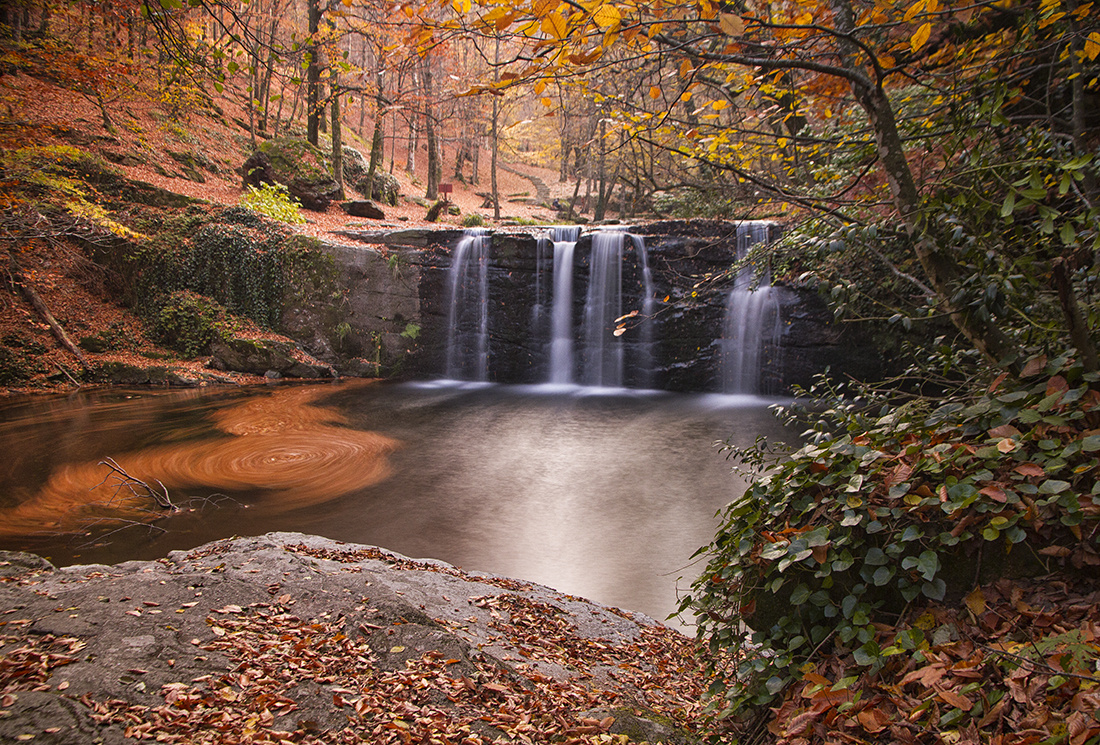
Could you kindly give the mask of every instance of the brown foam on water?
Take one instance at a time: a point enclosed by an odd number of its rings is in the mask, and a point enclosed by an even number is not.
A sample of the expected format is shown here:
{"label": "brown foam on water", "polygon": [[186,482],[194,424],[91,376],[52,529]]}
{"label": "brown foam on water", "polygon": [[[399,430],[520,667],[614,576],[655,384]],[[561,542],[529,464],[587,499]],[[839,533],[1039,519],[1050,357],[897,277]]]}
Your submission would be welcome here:
{"label": "brown foam on water", "polygon": [[[346,420],[332,408],[314,405],[315,400],[332,392],[331,386],[309,386],[278,389],[271,396],[257,397],[214,413],[215,426],[232,437],[156,447],[117,456],[116,463],[131,476],[155,486],[159,480],[177,502],[188,488],[230,492],[264,490],[264,512],[278,512],[323,502],[382,481],[391,473],[387,456],[399,443],[380,434],[336,426]],[[0,511],[0,535],[15,536],[54,531],[63,532],[83,529],[93,521],[152,521],[159,516],[150,498],[131,494],[98,462],[73,464],[57,469],[36,496],[13,508]],[[357,381],[349,385],[367,385],[369,381]]]}

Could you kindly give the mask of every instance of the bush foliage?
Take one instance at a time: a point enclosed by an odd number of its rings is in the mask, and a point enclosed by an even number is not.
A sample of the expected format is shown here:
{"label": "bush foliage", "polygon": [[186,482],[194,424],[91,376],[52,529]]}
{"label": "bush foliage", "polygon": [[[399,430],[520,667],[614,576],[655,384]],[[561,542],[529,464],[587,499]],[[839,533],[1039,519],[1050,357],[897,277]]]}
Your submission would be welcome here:
{"label": "bush foliage", "polygon": [[979,394],[954,396],[934,408],[923,398],[898,406],[866,394],[846,397],[828,387],[810,392],[829,407],[820,412],[788,412],[809,419],[808,444],[783,461],[764,441],[746,450],[732,450],[757,476],[745,495],[727,508],[714,542],[700,550],[708,565],[680,608],[698,614],[699,632],[719,660],[735,659],[731,670],[716,663],[716,686],[726,714],[767,703],[811,670],[824,652],[845,659],[849,675],[873,674],[888,666],[900,666],[929,649],[929,642],[910,610],[930,601],[960,600],[984,581],[1013,574],[1036,575],[1064,565],[1095,575],[1100,564],[1100,487],[1095,478],[1100,465],[1100,394],[1095,388],[1099,376],[1062,357],[1049,362],[1042,357],[1031,360],[1019,382],[1000,374]]}
{"label": "bush foliage", "polygon": [[206,297],[189,291],[175,291],[164,298],[154,317],[153,332],[157,339],[170,348],[188,357],[193,357],[208,353],[211,343],[227,335],[233,327],[232,319],[224,307]]}
{"label": "bush foliage", "polygon": [[263,183],[258,187],[246,185],[246,193],[240,198],[240,205],[272,219],[291,224],[301,224],[307,221],[300,213],[301,205],[289,195],[287,188],[284,184]]}

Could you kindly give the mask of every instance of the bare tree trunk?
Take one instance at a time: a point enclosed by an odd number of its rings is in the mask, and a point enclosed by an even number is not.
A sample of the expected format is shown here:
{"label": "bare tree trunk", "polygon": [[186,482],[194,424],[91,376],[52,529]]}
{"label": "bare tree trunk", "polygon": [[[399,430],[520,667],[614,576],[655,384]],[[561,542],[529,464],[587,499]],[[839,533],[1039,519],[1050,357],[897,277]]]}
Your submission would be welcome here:
{"label": "bare tree trunk", "polygon": [[1075,294],[1066,261],[1059,256],[1052,264],[1052,274],[1071,340],[1077,349],[1082,364],[1088,372],[1094,372],[1100,369],[1100,360],[1090,331]]}
{"label": "bare tree trunk", "polygon": [[[499,96],[494,95],[492,103],[491,136],[491,164],[490,168],[491,190],[495,220],[500,220],[500,203],[498,185],[499,135]],[[494,59],[494,82],[499,81],[500,39],[498,35],[495,42]]]}
{"label": "bare tree trunk", "polygon": [[309,58],[307,73],[307,101],[306,105],[307,123],[307,140],[316,147],[319,141],[320,117],[320,47],[316,40],[319,30],[321,11],[318,0],[308,0],[308,28],[310,36],[310,41],[306,52]]}
{"label": "bare tree trunk", "polygon": [[331,80],[331,89],[333,93],[331,103],[331,132],[332,154],[333,174],[338,186],[337,200],[341,201],[345,199],[345,190],[343,166],[343,155],[340,93],[336,68],[333,68]]}
{"label": "bare tree trunk", "polygon": [[878,148],[878,156],[889,184],[895,207],[905,226],[915,254],[920,262],[941,307],[945,309],[956,327],[984,357],[995,363],[1016,358],[1020,350],[992,319],[968,308],[966,302],[954,300],[961,278],[961,270],[957,262],[937,244],[921,207],[919,192],[908,162],[891,103],[881,85],[869,80],[854,61],[859,49],[849,39],[854,38],[855,16],[849,0],[831,0],[841,54],[841,62],[852,74],[849,78],[849,85],[857,101],[867,114]]}
{"label": "bare tree trunk", "polygon": [[87,368],[87,363],[83,353],[80,349],[71,339],[50,311],[47,305],[24,275],[13,257],[9,255],[9,268],[12,278],[19,286],[21,291],[37,312],[47,324],[55,337],[64,348],[77,357],[82,367]]}
{"label": "bare tree trunk", "polygon": [[382,74],[381,69],[376,69],[376,106],[374,127],[367,175],[366,179],[367,187],[365,195],[367,199],[374,199],[374,177],[384,160],[384,139],[383,118],[385,103],[382,91]]}
{"label": "bare tree trunk", "polygon": [[438,199],[438,189],[442,172],[442,165],[434,119],[431,62],[430,57],[424,57],[422,76],[425,96],[424,109],[425,136],[427,144],[427,183],[425,197],[430,200]]}

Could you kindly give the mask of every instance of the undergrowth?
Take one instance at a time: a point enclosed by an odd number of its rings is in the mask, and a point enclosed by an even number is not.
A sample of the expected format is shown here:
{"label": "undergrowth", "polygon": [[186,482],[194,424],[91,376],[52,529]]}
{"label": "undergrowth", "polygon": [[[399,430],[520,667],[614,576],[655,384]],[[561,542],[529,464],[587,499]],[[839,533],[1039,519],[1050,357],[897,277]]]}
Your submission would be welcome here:
{"label": "undergrowth", "polygon": [[[874,734],[885,727],[876,717],[860,723],[861,700],[850,691],[927,665],[944,644],[924,619],[929,608],[967,607],[980,616],[986,606],[981,587],[1002,578],[1039,576],[1062,570],[1082,579],[1100,577],[1100,393],[1095,389],[1100,376],[1063,357],[1049,361],[1044,356],[1029,362],[1019,383],[1000,374],[982,392],[952,397],[933,408],[924,398],[901,404],[821,386],[809,394],[826,409],[786,410],[788,417],[809,423],[806,446],[788,455],[762,441],[745,450],[729,449],[755,477],[745,496],[728,506],[714,541],[698,552],[708,563],[680,610],[698,615],[698,631],[715,655],[714,709],[722,716],[742,716],[781,701],[806,704],[822,691],[836,699],[816,713],[844,703],[855,728]],[[1097,690],[1100,649],[1088,626],[1078,642],[1042,632],[1026,646],[1044,643],[1059,651],[1057,664],[1067,674],[1050,682],[1045,701],[1063,706],[1062,719],[1080,707],[1080,692]],[[969,704],[905,714],[925,726],[966,728],[987,736],[1006,722],[988,715],[995,702],[977,708]],[[820,673],[827,659],[840,671],[828,678]],[[813,689],[802,702],[799,684]]]}

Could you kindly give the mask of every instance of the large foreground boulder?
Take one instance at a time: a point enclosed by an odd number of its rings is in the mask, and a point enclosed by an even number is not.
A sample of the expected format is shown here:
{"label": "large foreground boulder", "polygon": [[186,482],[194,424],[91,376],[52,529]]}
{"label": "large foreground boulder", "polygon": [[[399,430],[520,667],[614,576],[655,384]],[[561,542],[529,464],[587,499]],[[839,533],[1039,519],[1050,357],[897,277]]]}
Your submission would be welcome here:
{"label": "large foreground boulder", "polygon": [[492,742],[693,743],[705,733],[699,700],[707,683],[693,641],[651,620],[518,580],[460,570],[440,562],[411,559],[376,548],[293,533],[274,533],[259,537],[222,540],[155,561],[56,568],[23,555],[0,552],[0,606],[7,610],[0,646],[0,690],[4,695],[0,742],[44,742],[67,745],[133,742],[444,742],[486,745]]}
{"label": "large foreground boulder", "polygon": [[340,197],[340,189],[332,174],[331,166],[322,151],[305,140],[289,137],[267,140],[246,160],[241,170],[245,185],[258,186],[265,183],[285,184],[290,195],[299,201],[304,208],[315,211],[325,211],[331,202]]}

